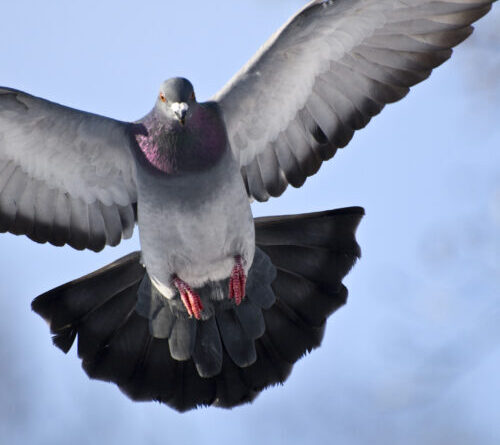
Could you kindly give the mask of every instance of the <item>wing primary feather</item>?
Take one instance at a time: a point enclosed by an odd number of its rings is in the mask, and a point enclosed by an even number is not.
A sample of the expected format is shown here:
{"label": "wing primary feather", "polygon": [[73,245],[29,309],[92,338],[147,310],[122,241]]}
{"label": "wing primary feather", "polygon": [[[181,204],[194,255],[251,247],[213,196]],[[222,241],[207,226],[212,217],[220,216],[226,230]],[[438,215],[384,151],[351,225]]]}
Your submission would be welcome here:
{"label": "wing primary feather", "polygon": [[265,187],[271,196],[278,196],[286,189],[287,183],[283,170],[281,169],[275,152],[273,148],[270,147],[256,156],[257,161],[259,166],[263,183]]}
{"label": "wing primary feather", "polygon": [[342,124],[332,109],[320,96],[314,92],[310,96],[309,100],[306,106],[307,109],[324,133],[328,134],[332,142],[335,147],[344,147],[351,139],[353,135],[353,130]]}
{"label": "wing primary feather", "polygon": [[289,125],[286,131],[286,136],[290,149],[298,163],[303,174],[307,177],[316,173],[321,165],[322,160],[313,149],[310,142],[307,137],[304,127],[300,125],[297,116]]}
{"label": "wing primary feather", "polygon": [[405,94],[404,90],[417,83],[422,81],[430,75],[431,70],[425,71],[413,72],[409,71],[397,70],[393,68],[386,67],[370,61],[357,53],[345,56],[339,63],[343,64],[349,69],[358,72],[371,79],[394,88],[402,88],[401,93]]}
{"label": "wing primary feather", "polygon": [[280,167],[283,171],[288,182],[292,185],[298,187],[304,182],[304,177],[301,171],[297,161],[290,150],[287,143],[286,138],[281,134],[275,142],[274,140],[274,148]]}
{"label": "wing primary feather", "polygon": [[39,184],[39,190],[36,197],[35,204],[35,217],[34,234],[38,242],[48,242],[52,237],[52,229],[56,212],[56,208],[57,190],[48,187],[40,181]]}
{"label": "wing primary feather", "polygon": [[347,78],[339,75],[334,71],[330,71],[324,75],[332,86],[344,96],[350,100],[353,105],[357,108],[362,115],[366,115],[371,117],[377,115],[383,108],[385,104],[381,103],[366,95],[362,89],[356,84],[350,81],[351,80],[349,76]]}
{"label": "wing primary feather", "polygon": [[327,102],[331,107],[333,112],[340,123],[350,129],[355,130],[362,128],[370,121],[371,117],[370,115],[361,111],[346,94],[343,94],[341,90],[336,88],[333,82],[323,76],[319,76],[315,88],[315,92]]}
{"label": "wing primary feather", "polygon": [[356,47],[355,52],[360,54],[368,60],[378,63],[382,65],[397,69],[401,69],[414,72],[415,71],[425,72],[438,66],[448,60],[452,53],[452,49],[448,49],[426,53],[419,53],[401,50],[399,51],[386,48],[377,48],[369,47],[363,44]]}
{"label": "wing primary feather", "polygon": [[135,215],[132,206],[128,205],[129,206],[118,206],[118,210],[121,222],[122,228],[123,238],[126,239],[131,238],[135,224]]}
{"label": "wing primary feather", "polygon": [[122,236],[122,224],[119,212],[117,206],[107,206],[102,203],[99,203],[101,213],[103,217],[104,222],[106,237],[106,243],[111,246],[117,246],[121,240]]}
{"label": "wing primary feather", "polygon": [[367,97],[380,106],[397,101],[403,97],[408,93],[409,89],[390,85],[382,83],[374,79],[370,79],[363,74],[356,70],[354,70],[339,62],[335,62],[335,73],[344,79],[349,79],[349,83],[362,92]]}
{"label": "wing primary feather", "polygon": [[39,182],[35,180],[28,180],[26,187],[20,197],[18,204],[14,223],[11,232],[18,235],[25,234],[33,240],[33,234],[35,218],[35,200],[40,188]]}
{"label": "wing primary feather", "polygon": [[9,230],[11,223],[11,216],[8,212],[2,208],[1,203],[4,198],[2,198],[3,192],[4,189],[10,180],[16,170],[16,166],[13,162],[9,162],[3,169],[0,175],[0,232],[5,232]]}
{"label": "wing primary feather", "polygon": [[67,193],[59,190],[57,193],[56,201],[56,205],[54,217],[54,224],[52,230],[52,234],[51,243],[57,246],[62,246],[67,242],[70,236],[71,208]]}
{"label": "wing primary feather", "polygon": [[264,184],[262,177],[257,159],[254,159],[252,162],[244,167],[246,171],[247,175],[246,175],[248,182],[248,188],[252,196],[253,196],[260,201],[268,201],[269,195]]}
{"label": "wing primary feather", "polygon": [[13,229],[18,206],[18,202],[28,183],[28,177],[21,171],[20,167],[16,167],[7,181],[0,194],[0,206],[2,217],[1,227],[2,231],[9,231]]}
{"label": "wing primary feather", "polygon": [[466,23],[471,23],[475,20],[477,10],[486,7],[491,8],[491,1],[481,1],[479,2],[466,0],[446,1],[433,1],[400,8],[396,8],[386,11],[386,15],[388,23],[395,22],[403,22],[411,18],[415,20],[423,18],[424,19],[431,17],[447,16],[464,14],[468,16]]}
{"label": "wing primary feather", "polygon": [[99,207],[99,203],[100,202],[96,201],[88,206],[89,230],[89,241],[87,247],[92,250],[97,252],[103,249],[106,243],[106,236],[104,222],[102,214]]}
{"label": "wing primary feather", "polygon": [[89,244],[89,216],[88,205],[84,203],[81,199],[72,199],[70,202],[70,237],[67,243],[78,250],[82,250]]}

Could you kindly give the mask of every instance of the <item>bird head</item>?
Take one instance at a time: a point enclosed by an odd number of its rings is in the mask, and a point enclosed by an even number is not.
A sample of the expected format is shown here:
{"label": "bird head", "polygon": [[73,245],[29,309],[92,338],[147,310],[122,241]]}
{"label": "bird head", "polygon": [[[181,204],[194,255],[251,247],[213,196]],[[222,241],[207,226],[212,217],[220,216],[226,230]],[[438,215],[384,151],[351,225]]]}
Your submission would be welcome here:
{"label": "bird head", "polygon": [[176,77],[166,80],[161,86],[158,97],[156,107],[165,115],[169,118],[177,120],[181,125],[185,125],[186,118],[188,118],[190,109],[197,102],[192,84],[185,78]]}

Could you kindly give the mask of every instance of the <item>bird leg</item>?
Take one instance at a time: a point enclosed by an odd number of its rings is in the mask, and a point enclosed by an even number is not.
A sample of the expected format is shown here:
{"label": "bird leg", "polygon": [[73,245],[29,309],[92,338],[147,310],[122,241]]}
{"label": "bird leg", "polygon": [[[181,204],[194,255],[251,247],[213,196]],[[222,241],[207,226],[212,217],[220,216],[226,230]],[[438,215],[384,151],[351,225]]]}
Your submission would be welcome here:
{"label": "bird leg", "polygon": [[193,316],[198,320],[202,319],[201,318],[201,311],[203,310],[203,306],[200,298],[198,294],[192,290],[190,286],[182,280],[175,275],[172,281],[174,285],[178,290],[182,301],[190,317]]}
{"label": "bird leg", "polygon": [[240,304],[245,296],[246,277],[245,272],[243,266],[243,262],[242,257],[239,255],[234,258],[235,260],[235,264],[232,270],[230,278],[229,289],[229,299],[234,299],[236,306]]}

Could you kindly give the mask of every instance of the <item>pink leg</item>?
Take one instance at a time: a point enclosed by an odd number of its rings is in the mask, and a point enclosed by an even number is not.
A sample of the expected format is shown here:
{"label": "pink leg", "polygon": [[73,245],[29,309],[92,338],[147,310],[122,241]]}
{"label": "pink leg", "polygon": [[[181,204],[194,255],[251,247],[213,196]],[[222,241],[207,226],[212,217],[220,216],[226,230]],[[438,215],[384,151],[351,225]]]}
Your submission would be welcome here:
{"label": "pink leg", "polygon": [[232,270],[230,279],[229,288],[229,300],[234,298],[236,305],[239,305],[245,296],[246,277],[241,256],[235,256],[235,264]]}
{"label": "pink leg", "polygon": [[175,275],[172,281],[180,293],[181,299],[190,317],[193,316],[198,320],[202,319],[201,318],[201,311],[203,310],[203,306],[200,298],[198,294],[192,290],[190,286],[182,280]]}

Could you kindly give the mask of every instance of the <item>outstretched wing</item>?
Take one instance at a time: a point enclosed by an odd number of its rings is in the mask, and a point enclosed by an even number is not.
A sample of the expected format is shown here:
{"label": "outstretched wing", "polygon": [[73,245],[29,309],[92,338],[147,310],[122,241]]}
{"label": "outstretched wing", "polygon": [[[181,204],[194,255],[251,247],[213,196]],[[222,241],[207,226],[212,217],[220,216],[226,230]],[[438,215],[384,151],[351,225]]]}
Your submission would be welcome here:
{"label": "outstretched wing", "polygon": [[494,0],[313,0],[281,28],[214,98],[222,107],[232,149],[239,162],[249,195],[261,201],[281,194],[289,184],[300,187],[307,177],[316,173],[323,161],[332,157],[338,148],[344,147],[352,138],[354,131],[366,126],[370,119],[381,111],[385,104],[397,101],[406,95],[410,87],[428,77],[432,70],[451,56],[451,48],[465,39],[472,31],[470,24],[488,12]]}
{"label": "outstretched wing", "polygon": [[131,141],[128,131],[128,124],[66,107],[9,88],[0,88],[0,232],[11,232],[15,234],[25,234],[38,243],[50,242],[55,245],[68,244],[77,249],[88,248],[97,251],[108,245],[117,245],[123,237],[130,237],[135,223],[134,207],[136,201],[135,168],[130,147]]}

